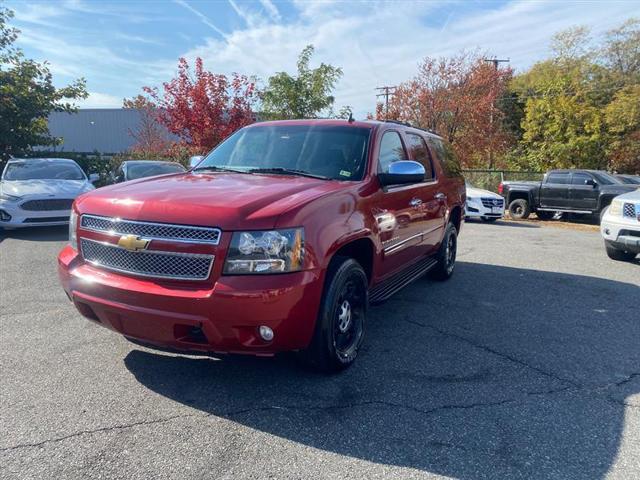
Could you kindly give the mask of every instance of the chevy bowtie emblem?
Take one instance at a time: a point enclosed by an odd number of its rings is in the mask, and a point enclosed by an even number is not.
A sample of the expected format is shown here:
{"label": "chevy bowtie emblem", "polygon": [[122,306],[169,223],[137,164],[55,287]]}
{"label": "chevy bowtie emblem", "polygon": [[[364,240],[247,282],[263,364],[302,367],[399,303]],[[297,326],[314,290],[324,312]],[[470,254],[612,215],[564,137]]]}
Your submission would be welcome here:
{"label": "chevy bowtie emblem", "polygon": [[129,251],[133,252],[146,249],[151,240],[138,237],[134,235],[124,235],[119,238],[117,245]]}

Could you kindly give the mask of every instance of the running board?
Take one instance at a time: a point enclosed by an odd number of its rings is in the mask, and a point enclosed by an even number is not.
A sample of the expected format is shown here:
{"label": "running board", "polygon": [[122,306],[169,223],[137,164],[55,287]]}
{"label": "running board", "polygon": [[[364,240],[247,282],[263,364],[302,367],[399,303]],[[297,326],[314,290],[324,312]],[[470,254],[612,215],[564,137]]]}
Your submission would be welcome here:
{"label": "running board", "polygon": [[419,261],[372,288],[370,292],[370,303],[374,304],[383,302],[403,288],[426,273],[438,263],[434,257],[428,257]]}
{"label": "running board", "polygon": [[546,208],[536,208],[536,210],[544,211],[548,211],[564,213],[589,214],[593,214],[598,212],[596,212],[587,210],[573,210],[553,208],[549,208],[545,207]]}

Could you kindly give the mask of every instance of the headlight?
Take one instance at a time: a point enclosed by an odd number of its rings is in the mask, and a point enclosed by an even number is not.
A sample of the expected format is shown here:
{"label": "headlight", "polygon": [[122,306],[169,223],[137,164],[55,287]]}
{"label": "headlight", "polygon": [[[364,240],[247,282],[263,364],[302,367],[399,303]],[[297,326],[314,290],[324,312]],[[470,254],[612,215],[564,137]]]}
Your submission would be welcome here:
{"label": "headlight", "polygon": [[609,214],[613,216],[622,216],[623,202],[619,200],[613,200],[609,207]]}
{"label": "headlight", "polygon": [[77,223],[78,215],[72,207],[69,223],[69,242],[70,246],[76,250],[78,250],[77,239]]}
{"label": "headlight", "polygon": [[304,232],[302,228],[296,229],[244,232],[237,232],[233,234],[223,272],[228,275],[277,273],[298,271],[303,268],[304,256]]}
{"label": "headlight", "polygon": [[1,193],[3,194],[0,194],[0,200],[5,201],[15,202],[21,200],[22,197],[18,196],[10,195],[5,193]]}

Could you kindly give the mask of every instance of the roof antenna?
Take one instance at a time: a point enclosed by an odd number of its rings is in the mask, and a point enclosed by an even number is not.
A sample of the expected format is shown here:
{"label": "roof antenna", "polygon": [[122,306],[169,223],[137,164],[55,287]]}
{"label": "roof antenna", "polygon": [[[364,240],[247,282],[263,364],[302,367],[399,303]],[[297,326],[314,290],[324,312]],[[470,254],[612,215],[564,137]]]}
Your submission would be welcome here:
{"label": "roof antenna", "polygon": [[348,123],[353,123],[355,120],[353,116],[353,115],[352,111],[349,111]]}

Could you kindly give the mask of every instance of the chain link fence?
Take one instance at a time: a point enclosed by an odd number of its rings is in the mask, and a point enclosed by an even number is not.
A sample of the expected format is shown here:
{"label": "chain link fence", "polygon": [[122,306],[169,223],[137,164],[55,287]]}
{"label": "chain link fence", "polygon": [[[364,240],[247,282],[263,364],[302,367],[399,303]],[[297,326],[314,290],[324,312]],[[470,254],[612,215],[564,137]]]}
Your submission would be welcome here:
{"label": "chain link fence", "polygon": [[498,192],[498,185],[503,181],[542,181],[545,172],[520,171],[504,170],[480,170],[468,169],[461,172],[468,183],[477,188],[489,190],[494,192]]}

